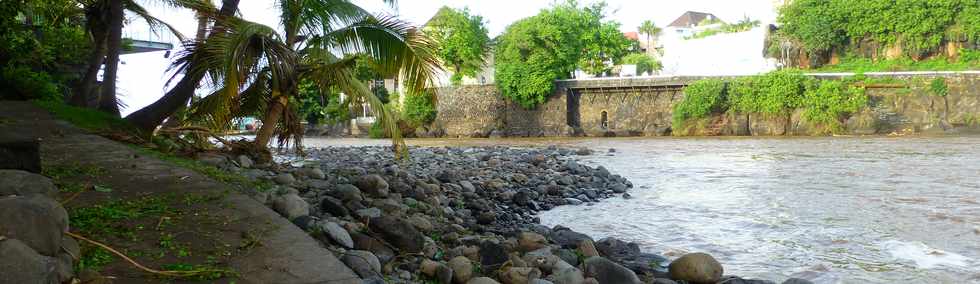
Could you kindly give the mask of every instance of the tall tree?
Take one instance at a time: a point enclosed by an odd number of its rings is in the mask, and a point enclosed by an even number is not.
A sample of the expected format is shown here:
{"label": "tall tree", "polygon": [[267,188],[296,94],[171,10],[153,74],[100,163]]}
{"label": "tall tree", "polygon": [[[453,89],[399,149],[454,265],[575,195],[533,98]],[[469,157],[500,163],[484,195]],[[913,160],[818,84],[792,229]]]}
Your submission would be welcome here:
{"label": "tall tree", "polygon": [[122,31],[124,16],[122,0],[109,0],[108,11],[108,24],[109,28],[106,40],[106,55],[105,68],[99,101],[98,109],[116,116],[120,115],[116,95],[116,81],[119,58],[121,54],[122,46]]}
{"label": "tall tree", "polygon": [[652,45],[652,38],[656,37],[662,32],[661,28],[656,26],[653,21],[649,20],[645,20],[638,28],[639,32],[646,35],[646,42],[647,52],[650,53],[655,50]]}
{"label": "tall tree", "polygon": [[495,50],[495,76],[497,84],[503,95],[527,108],[532,108],[545,101],[554,89],[554,80],[569,78],[577,68],[596,74],[607,71],[611,62],[617,62],[629,50],[630,42],[618,29],[618,23],[603,20],[604,2],[581,8],[574,0],[556,4],[534,16],[520,20],[509,26],[497,40]]}
{"label": "tall tree", "polygon": [[443,6],[427,24],[424,30],[440,43],[437,54],[446,67],[451,68],[453,72],[451,80],[454,85],[459,85],[464,76],[474,77],[485,65],[490,43],[490,39],[482,16],[476,15],[471,15],[468,9],[459,10]]}

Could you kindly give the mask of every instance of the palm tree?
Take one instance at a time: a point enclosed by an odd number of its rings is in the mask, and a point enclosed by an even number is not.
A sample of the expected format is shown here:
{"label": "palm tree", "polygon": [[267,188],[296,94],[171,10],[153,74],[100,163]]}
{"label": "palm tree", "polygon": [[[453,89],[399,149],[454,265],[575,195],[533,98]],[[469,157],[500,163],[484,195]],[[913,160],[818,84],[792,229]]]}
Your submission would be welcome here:
{"label": "palm tree", "polygon": [[[301,136],[300,121],[291,102],[297,99],[299,81],[310,81],[322,89],[337,87],[353,98],[362,99],[371,105],[380,121],[397,142],[399,138],[395,119],[384,105],[363,82],[356,79],[354,70],[355,56],[367,57],[377,72],[384,76],[399,76],[411,92],[419,92],[431,85],[433,73],[440,68],[434,53],[434,43],[413,26],[391,17],[376,17],[347,0],[279,0],[279,5],[283,34],[278,34],[274,28],[236,18],[230,18],[225,22],[226,32],[201,43],[190,43],[174,64],[189,74],[208,74],[217,90],[190,106],[191,123],[202,123],[214,130],[226,129],[233,118],[259,114],[263,123],[254,140],[254,149],[264,150],[277,132],[280,143],[294,137],[298,141]],[[192,67],[188,65],[196,55],[202,64]]]}
{"label": "palm tree", "polygon": [[651,42],[651,38],[660,34],[662,29],[656,26],[653,21],[649,20],[645,20],[638,28],[639,32],[646,35],[647,39],[647,45],[648,53],[652,47]]}

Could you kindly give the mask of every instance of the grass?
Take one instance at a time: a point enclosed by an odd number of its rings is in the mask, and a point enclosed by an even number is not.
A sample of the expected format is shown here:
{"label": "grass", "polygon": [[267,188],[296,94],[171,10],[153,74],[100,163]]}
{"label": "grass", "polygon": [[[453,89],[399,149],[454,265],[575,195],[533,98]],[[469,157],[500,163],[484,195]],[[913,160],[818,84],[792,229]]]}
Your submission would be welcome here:
{"label": "grass", "polygon": [[960,60],[952,61],[945,58],[936,58],[916,61],[909,58],[882,60],[874,60],[866,58],[847,57],[842,59],[838,64],[824,66],[813,70],[819,72],[854,72],[858,73],[869,72],[889,72],[912,71],[958,71],[975,70],[980,69],[980,60],[976,60],[972,59],[973,55],[963,55]]}
{"label": "grass", "polygon": [[40,100],[34,100],[34,104],[48,111],[60,119],[64,120],[84,129],[95,132],[118,131],[122,131],[134,133],[138,133],[138,130],[126,121],[122,119],[97,110],[67,105],[60,101]]}

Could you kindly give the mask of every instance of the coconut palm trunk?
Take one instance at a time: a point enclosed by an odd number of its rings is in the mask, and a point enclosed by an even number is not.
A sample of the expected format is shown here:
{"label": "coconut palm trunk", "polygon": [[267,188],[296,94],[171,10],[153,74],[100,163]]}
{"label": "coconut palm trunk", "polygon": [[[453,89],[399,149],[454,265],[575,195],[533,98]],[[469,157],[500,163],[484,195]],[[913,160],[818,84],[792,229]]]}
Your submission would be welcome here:
{"label": "coconut palm trunk", "polygon": [[286,102],[288,102],[287,98],[279,94],[281,93],[277,91],[273,93],[273,100],[269,106],[267,111],[262,120],[262,125],[256,134],[256,137],[254,143],[261,148],[266,148],[274,135],[276,127],[283,115],[283,113],[286,109]]}
{"label": "coconut palm trunk", "polygon": [[[147,133],[151,133],[169,117],[188,104],[193,96],[195,90],[200,82],[204,77],[203,73],[195,72],[184,76],[176,85],[161,98],[152,104],[127,116],[126,120],[139,129]],[[214,29],[211,33],[218,33],[222,32],[220,19],[232,17],[238,9],[239,0],[223,0]],[[195,65],[200,64],[196,62],[191,62],[191,65]],[[194,69],[193,66],[187,69]]]}
{"label": "coconut palm trunk", "polygon": [[109,29],[106,41],[106,67],[103,78],[103,82],[101,87],[98,108],[104,112],[119,116],[119,111],[116,94],[116,83],[119,59],[121,53],[122,43],[123,11],[122,0],[110,0],[108,10],[109,17],[108,19]]}

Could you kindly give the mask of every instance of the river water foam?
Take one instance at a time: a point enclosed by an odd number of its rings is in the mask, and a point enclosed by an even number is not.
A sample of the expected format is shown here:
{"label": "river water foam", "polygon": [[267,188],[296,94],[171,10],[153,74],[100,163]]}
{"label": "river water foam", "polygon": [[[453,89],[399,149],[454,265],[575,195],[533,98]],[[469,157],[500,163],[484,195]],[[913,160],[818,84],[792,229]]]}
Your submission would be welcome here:
{"label": "river water foam", "polygon": [[[501,144],[583,146],[598,150],[596,155],[582,157],[584,164],[602,165],[634,182],[631,199],[614,198],[586,206],[563,206],[540,214],[544,226],[562,225],[598,238],[613,237],[636,242],[646,251],[675,257],[687,252],[708,252],[723,262],[727,274],[778,280],[796,276],[820,283],[980,283],[980,137],[826,138],[753,138],[509,140],[412,140],[410,144],[428,146]],[[307,146],[364,145],[366,140],[306,139]],[[374,139],[367,144],[385,144]]]}

